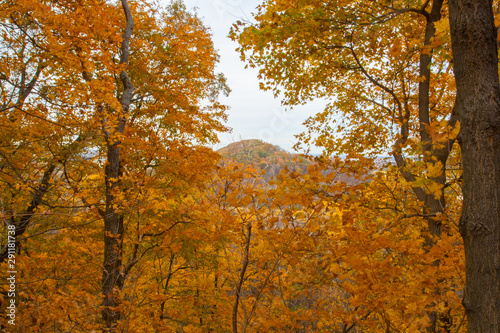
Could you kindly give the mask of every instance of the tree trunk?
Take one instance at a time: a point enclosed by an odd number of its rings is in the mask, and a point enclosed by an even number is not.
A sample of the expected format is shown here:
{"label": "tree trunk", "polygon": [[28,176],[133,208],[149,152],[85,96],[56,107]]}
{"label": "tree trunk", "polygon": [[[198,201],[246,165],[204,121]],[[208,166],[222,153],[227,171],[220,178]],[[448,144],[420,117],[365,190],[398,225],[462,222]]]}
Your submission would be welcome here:
{"label": "tree trunk", "polygon": [[500,89],[498,71],[497,36],[493,15],[492,2],[488,0],[449,0],[450,24],[455,77],[457,88],[457,99],[456,106],[461,126],[459,141],[462,149],[463,169],[463,205],[460,223],[460,231],[464,241],[466,266],[466,288],[463,303],[468,318],[469,332],[500,332]]}
{"label": "tree trunk", "polygon": [[[124,88],[121,98],[121,110],[115,110],[118,122],[117,126],[109,131],[106,127],[106,119],[103,118],[103,131],[106,137],[107,149],[107,164],[105,169],[106,207],[104,214],[104,255],[102,285],[101,290],[104,297],[102,315],[109,332],[114,332],[117,322],[121,319],[122,315],[119,308],[120,302],[118,294],[121,290],[128,270],[123,268],[122,260],[123,252],[123,235],[124,231],[123,216],[117,209],[116,194],[120,191],[122,171],[120,151],[121,140],[116,139],[116,135],[122,135],[125,130],[126,120],[125,116],[129,110],[134,88],[126,70],[120,72],[120,78]],[[122,5],[126,19],[126,25],[123,35],[120,63],[128,65],[130,50],[129,44],[133,29],[133,20],[127,0],[122,0]]]}
{"label": "tree trunk", "polygon": [[[431,10],[426,17],[426,24],[424,42],[424,49],[429,48],[428,52],[422,52],[419,61],[419,76],[424,79],[419,82],[419,101],[418,110],[420,127],[419,131],[420,137],[424,151],[424,161],[434,165],[438,161],[445,165],[448,158],[450,149],[442,156],[438,156],[434,150],[432,140],[428,132],[426,126],[431,125],[430,110],[430,89],[431,75],[432,53],[431,42],[436,30],[435,25],[441,18],[441,11],[444,0],[433,0]],[[441,225],[431,215],[444,212],[444,196],[437,198],[431,193],[425,193],[424,206],[423,214],[425,215],[431,235],[441,237]],[[432,180],[444,187],[446,180],[445,172],[443,168],[441,176],[437,177]],[[432,240],[428,240],[426,245],[430,246],[434,245]],[[436,157],[435,161],[432,157]]]}
{"label": "tree trunk", "polygon": [[[238,283],[236,286],[235,301],[233,306],[232,319],[233,333],[238,333],[238,312],[239,302],[241,297],[242,289],[245,278],[246,271],[249,261],[249,255],[251,239],[252,226],[251,222],[248,222],[246,228],[247,233],[245,236],[246,238],[245,249],[242,266]],[[244,330],[242,331],[246,331],[246,326],[247,322],[246,321]],[[244,319],[247,321],[247,318]]]}
{"label": "tree trunk", "polygon": [[119,142],[108,146],[108,153],[107,165],[105,170],[106,188],[106,208],[104,218],[104,261],[103,266],[102,289],[101,291],[104,296],[103,303],[104,308],[102,314],[107,328],[112,332],[117,322],[121,317],[119,310],[114,308],[119,305],[120,301],[117,295],[118,290],[116,289],[122,266],[122,244],[124,227],[123,226],[123,217],[114,209],[115,199],[115,191],[119,189],[121,172],[120,167],[120,153]]}

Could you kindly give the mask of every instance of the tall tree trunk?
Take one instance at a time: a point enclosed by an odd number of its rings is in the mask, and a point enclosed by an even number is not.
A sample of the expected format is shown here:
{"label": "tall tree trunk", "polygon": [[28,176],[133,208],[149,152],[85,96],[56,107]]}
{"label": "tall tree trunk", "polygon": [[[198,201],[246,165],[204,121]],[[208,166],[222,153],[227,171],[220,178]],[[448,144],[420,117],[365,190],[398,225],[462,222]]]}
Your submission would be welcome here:
{"label": "tall tree trunk", "polygon": [[495,27],[491,0],[449,0],[450,22],[455,77],[457,88],[457,99],[456,106],[461,126],[459,141],[462,149],[463,167],[463,205],[460,223],[460,231],[464,241],[466,266],[466,288],[463,302],[468,318],[469,332],[500,332],[500,89],[498,71],[497,32]]}
{"label": "tall tree trunk", "polygon": [[[423,157],[425,162],[435,164],[440,161],[443,166],[445,165],[451,149],[446,151],[442,156],[438,156],[434,150],[432,140],[428,132],[426,127],[431,124],[430,109],[430,91],[431,73],[432,53],[431,42],[436,30],[435,25],[441,18],[441,11],[444,0],[434,0],[432,3],[431,11],[425,15],[426,19],[426,23],[424,41],[424,49],[428,47],[428,52],[422,52],[419,61],[419,74],[422,79],[419,83],[419,98],[418,111],[420,127],[419,131],[420,137],[424,151]],[[424,206],[423,213],[427,222],[430,233],[434,236],[441,236],[441,226],[431,215],[444,212],[444,196],[437,198],[431,193],[425,193],[423,202]],[[443,168],[442,175],[433,179],[433,181],[438,183],[444,187],[446,180]],[[428,241],[428,246],[433,245],[432,241]]]}
{"label": "tall tree trunk", "polygon": [[[116,137],[124,134],[126,122],[125,117],[129,110],[134,88],[126,70],[120,72],[120,79],[123,85],[123,92],[121,96],[121,110],[115,110],[115,114],[118,118],[118,125],[112,129],[107,129],[105,119],[103,119],[103,130],[106,138],[107,148],[107,164],[105,169],[106,205],[104,216],[104,255],[102,285],[101,290],[104,297],[102,315],[108,331],[114,332],[117,323],[121,316],[119,308],[120,300],[118,294],[123,287],[123,282],[128,271],[122,270],[123,240],[124,227],[122,214],[117,210],[116,193],[120,190],[122,171],[120,149],[121,141]],[[121,0],[126,19],[126,25],[123,35],[120,64],[128,65],[130,50],[129,44],[133,29],[133,20],[127,0]]]}
{"label": "tall tree trunk", "polygon": [[[233,306],[232,319],[233,333],[238,333],[238,309],[242,291],[243,284],[245,279],[246,270],[248,266],[249,260],[249,255],[252,231],[252,225],[249,221],[246,226],[246,230],[247,232],[245,236],[246,238],[245,248],[243,260],[239,280],[236,286],[235,301]],[[245,327],[242,331],[246,331]],[[244,319],[247,320],[247,318]]]}
{"label": "tall tree trunk", "polygon": [[[429,233],[426,237],[424,245],[427,251],[434,246],[437,240],[442,234],[441,222],[435,217],[445,212],[445,203],[444,190],[446,183],[445,167],[455,139],[451,138],[443,144],[436,145],[429,133],[427,128],[431,123],[430,95],[431,79],[431,69],[433,52],[431,44],[436,30],[435,23],[441,20],[441,12],[444,0],[433,0],[429,11],[425,10],[425,6],[418,12],[424,16],[426,21],[423,48],[426,52],[422,52],[419,59],[419,74],[422,79],[419,83],[418,96],[418,108],[419,134],[422,145],[423,160],[434,167],[441,166],[441,174],[431,178],[433,182],[440,185],[443,191],[438,198],[423,187],[416,187],[412,188],[419,201],[423,202],[422,213],[427,223]],[[417,178],[406,167],[406,163],[401,147],[408,141],[409,133],[410,112],[406,103],[404,103],[405,113],[402,112],[401,138],[395,143],[394,156],[396,163],[400,170],[402,176],[410,183],[415,182]],[[441,313],[431,310],[428,314],[430,319],[430,324],[427,328],[427,332],[436,332],[441,322],[445,323],[449,321],[445,312]],[[454,128],[457,119],[455,110],[452,110],[447,123]],[[449,332],[449,325],[443,325],[444,332]],[[439,266],[439,259],[434,264]],[[439,289],[434,292],[440,294]]]}
{"label": "tall tree trunk", "polygon": [[104,217],[104,256],[102,286],[103,302],[104,308],[102,314],[108,329],[112,330],[121,316],[119,310],[115,309],[120,303],[116,289],[122,266],[122,244],[124,227],[123,226],[123,218],[115,209],[115,191],[119,190],[121,173],[120,166],[120,152],[119,143],[108,145],[108,152],[107,165],[105,170],[106,188],[106,207]]}

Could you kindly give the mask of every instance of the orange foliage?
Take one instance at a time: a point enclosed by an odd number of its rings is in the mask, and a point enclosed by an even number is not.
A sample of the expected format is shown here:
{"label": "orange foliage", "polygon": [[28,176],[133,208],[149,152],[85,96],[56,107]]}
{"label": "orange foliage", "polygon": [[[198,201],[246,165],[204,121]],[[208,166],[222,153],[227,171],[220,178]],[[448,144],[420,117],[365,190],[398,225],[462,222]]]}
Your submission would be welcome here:
{"label": "orange foliage", "polygon": [[[464,332],[465,326],[460,300],[463,295],[463,251],[456,224],[461,203],[455,150],[443,161],[435,159],[438,151],[456,137],[458,126],[446,120],[454,93],[447,68],[447,36],[445,24],[436,21],[436,37],[429,45],[419,46],[421,19],[404,26],[405,19],[396,15],[391,26],[368,25],[360,30],[338,31],[326,25],[325,11],[347,18],[362,11],[351,6],[334,6],[329,2],[268,1],[257,17],[262,26],[248,27],[240,37],[243,49],[255,47],[251,64],[268,65],[261,74],[287,86],[287,102],[292,104],[315,96],[340,95],[330,108],[307,123],[320,134],[316,141],[330,152],[347,153],[347,158],[311,158],[300,173],[286,153],[273,156],[280,168],[269,178],[251,162],[270,161],[267,149],[251,154],[247,165],[221,158],[205,145],[217,141],[217,132],[224,131],[225,107],[218,102],[218,94],[228,92],[223,76],[214,73],[217,57],[207,29],[177,1],[164,10],[145,2],[129,2],[134,23],[129,60],[123,61],[125,16],[119,5],[104,1],[21,1],[1,3],[1,40],[0,185],[3,228],[0,240],[5,245],[8,225],[16,225],[16,332],[358,332],[422,332],[430,323],[429,314],[439,314],[436,331]],[[437,59],[431,90],[431,120],[424,127],[430,141],[419,141],[420,124],[412,125],[402,145],[395,145],[403,134],[392,132],[386,118],[402,129],[405,123],[392,104],[377,103],[384,89],[376,85],[365,87],[367,75],[361,72],[359,63],[367,65],[375,54],[384,54],[379,63],[369,64],[369,76],[378,77],[384,87],[394,82],[391,103],[403,100],[409,113],[406,120],[416,120],[415,86],[421,79],[411,62],[432,49]],[[362,156],[387,150],[389,141],[396,155],[413,154],[403,167]],[[335,107],[346,115],[347,141],[334,136],[327,121]],[[119,272],[110,293],[104,294],[106,248],[113,255]],[[427,214],[415,188],[448,204],[442,211]],[[134,83],[130,106],[123,103],[125,75]],[[109,211],[116,215],[123,230],[105,230]],[[113,149],[117,154],[118,176],[110,177],[109,168]],[[442,229],[439,235],[429,229],[429,218]],[[355,54],[360,56],[357,71],[351,74]],[[11,328],[7,316],[0,319],[2,329]],[[319,47],[330,40],[337,51]],[[445,170],[446,185],[436,181]],[[3,256],[2,272],[9,271]],[[306,145],[312,138],[306,135],[301,138]],[[2,293],[3,308],[9,297]],[[114,241],[111,251],[104,243]],[[406,170],[415,177],[409,182]],[[275,48],[270,58],[268,47]]]}

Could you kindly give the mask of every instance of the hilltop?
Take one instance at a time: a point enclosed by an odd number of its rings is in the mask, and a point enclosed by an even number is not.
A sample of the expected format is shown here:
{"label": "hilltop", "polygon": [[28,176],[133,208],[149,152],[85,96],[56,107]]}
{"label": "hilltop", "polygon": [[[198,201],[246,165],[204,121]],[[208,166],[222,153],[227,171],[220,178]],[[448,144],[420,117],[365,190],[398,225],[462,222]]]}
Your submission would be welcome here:
{"label": "hilltop", "polygon": [[257,139],[252,139],[248,140],[243,140],[232,143],[216,151],[226,158],[234,160],[237,162],[258,167],[262,170],[265,170],[265,178],[269,179],[277,176],[284,166],[291,170],[299,170],[305,172],[308,166],[311,162],[299,154],[293,154],[286,151],[280,147]]}

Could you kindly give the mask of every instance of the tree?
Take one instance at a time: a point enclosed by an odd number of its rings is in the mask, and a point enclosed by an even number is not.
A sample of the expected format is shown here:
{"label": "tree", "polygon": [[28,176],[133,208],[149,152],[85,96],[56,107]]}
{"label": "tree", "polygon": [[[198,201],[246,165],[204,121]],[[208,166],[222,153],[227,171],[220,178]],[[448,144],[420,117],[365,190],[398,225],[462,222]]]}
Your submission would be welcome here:
{"label": "tree", "polygon": [[[105,326],[112,331],[124,323],[129,276],[134,266],[162,241],[167,230],[181,222],[163,223],[160,219],[144,219],[137,212],[146,212],[160,201],[162,205],[203,181],[215,164],[217,155],[203,145],[217,141],[217,132],[227,130],[223,124],[225,107],[218,102],[218,94],[229,92],[223,77],[213,70],[218,59],[207,28],[179,2],[174,2],[165,11],[147,3],[125,2],[118,4],[102,1],[75,2],[69,1],[23,1],[2,3],[2,126],[2,169],[3,219],[16,226],[16,240],[19,250],[22,242],[24,253],[40,259],[41,268],[38,274],[43,274],[44,268],[55,264],[43,260],[50,237],[67,237],[68,242],[81,241],[77,235],[69,235],[62,230],[81,230],[81,226],[88,226],[84,233],[94,238],[99,231],[104,240],[104,252],[89,258],[87,251],[76,245],[79,253],[86,252],[84,258],[92,260],[91,268],[101,267],[100,292],[88,286],[95,283],[95,271],[86,278],[81,288],[71,282],[75,277],[65,275],[63,284],[73,291],[71,298],[84,292],[102,294],[104,298],[101,311]],[[84,325],[69,314],[69,319],[60,319],[58,324],[42,321],[33,324],[40,328],[67,329]],[[47,292],[54,291],[46,280],[57,279],[58,270],[55,266],[40,282],[47,287]],[[30,262],[31,258],[20,255],[19,262]],[[30,297],[23,298],[26,304],[39,299]],[[103,264],[95,266],[94,258],[101,258]],[[40,244],[44,244],[42,253],[35,253]],[[88,299],[82,302],[92,308]],[[40,242],[28,242],[35,237]]]}
{"label": "tree", "polygon": [[[251,49],[250,64],[260,65],[265,88],[284,91],[285,103],[296,104],[317,96],[331,98],[331,106],[308,122],[311,133],[302,135],[303,142],[313,141],[326,149],[325,156],[307,161],[307,168],[287,167],[289,159],[284,152],[274,156],[286,162],[281,171],[267,178],[255,168],[224,161],[204,144],[216,142],[216,132],[224,130],[225,107],[218,102],[218,95],[228,91],[222,76],[215,73],[216,55],[207,28],[178,1],[163,10],[149,3],[96,1],[21,1],[1,3],[0,187],[3,227],[16,226],[18,283],[23,286],[17,296],[19,332],[35,331],[240,332],[332,332],[465,331],[465,314],[459,300],[463,292],[463,250],[457,223],[461,205],[460,154],[453,146],[462,120],[460,140],[468,159],[464,182],[464,210],[460,228],[468,251],[468,269],[482,271],[479,282],[492,285],[482,302],[473,272],[469,272],[465,303],[473,331],[497,330],[498,310],[477,305],[496,298],[498,273],[478,251],[483,251],[495,260],[494,248],[498,242],[497,187],[472,187],[471,181],[484,182],[485,172],[472,173],[472,169],[498,171],[498,161],[472,149],[485,146],[492,151],[498,147],[498,83],[494,29],[488,8],[486,43],[474,44],[466,38],[476,26],[460,26],[461,19],[451,17],[453,38],[458,39],[456,66],[458,88],[456,105],[445,8],[442,1],[419,3],[374,3],[319,1],[267,1],[256,17],[260,24],[246,27],[239,36],[244,57]],[[479,50],[488,44],[491,60],[474,63],[469,49]],[[245,161],[258,164],[264,156],[244,146]],[[372,156],[390,151],[396,164],[383,162]],[[334,136],[332,121],[346,134],[343,139]],[[344,159],[328,156],[334,151],[347,154]],[[473,220],[482,213],[491,215],[491,220]],[[473,93],[468,91],[467,80],[477,85]],[[346,124],[332,117],[339,110]],[[493,111],[478,112],[487,102]],[[478,246],[493,244],[491,252]],[[494,92],[485,98],[480,89]]]}
{"label": "tree", "polygon": [[495,332],[500,330],[500,247],[500,185],[500,92],[498,70],[498,58],[497,31],[494,21],[492,1],[449,1],[450,25],[457,95],[456,109],[461,123],[460,142],[463,159],[463,207],[460,222],[460,231],[464,241],[466,261],[466,291],[463,303],[467,313],[469,324],[469,332]]}
{"label": "tree", "polygon": [[[323,147],[330,153],[351,154],[355,151],[374,154],[390,151],[406,181],[413,183],[415,195],[423,204],[423,214],[427,219],[431,233],[437,236],[441,235],[441,226],[432,218],[446,210],[441,190],[448,184],[444,171],[456,137],[456,115],[452,112],[454,100],[454,85],[451,74],[449,47],[441,1],[405,3],[394,2],[390,4],[358,2],[340,6],[331,1],[321,1],[313,4],[305,1],[292,5],[284,1],[270,1],[261,6],[255,18],[258,23],[241,29],[241,34],[235,34],[241,27],[236,25],[232,36],[239,41],[242,58],[252,66],[259,66],[263,89],[272,89],[278,97],[283,89],[283,102],[292,106],[317,97],[331,99],[331,105],[307,122],[311,134],[302,136],[302,143],[312,142]],[[429,174],[427,184],[422,184],[422,172],[412,163],[417,158],[435,171]],[[341,138],[334,134],[339,130],[349,135]],[[334,116],[337,112],[342,114],[342,123],[335,126],[340,120]],[[317,139],[313,139],[312,133],[318,133]],[[432,183],[432,191],[425,188]],[[415,156],[413,160],[404,156]]]}
{"label": "tree", "polygon": [[[457,182],[460,176],[456,138],[459,128],[454,107],[455,93],[451,62],[449,38],[445,8],[442,1],[372,2],[301,1],[292,3],[280,0],[263,2],[254,18],[257,23],[237,22],[231,36],[240,43],[241,58],[259,69],[263,89],[272,91],[283,98],[283,103],[290,105],[303,103],[313,98],[326,98],[331,102],[324,111],[306,121],[310,133],[300,135],[301,144],[313,143],[325,148],[325,155],[344,154],[349,156],[391,154],[404,181],[411,185],[414,195],[410,200],[418,200],[421,204],[420,216],[428,223],[428,233],[422,235],[426,240],[424,247],[429,251],[454,221],[450,217],[445,199],[451,185]],[[436,331],[439,319],[437,313],[430,310],[432,320],[428,331]]]}
{"label": "tree", "polygon": [[[312,162],[305,174],[284,169],[277,178],[267,183],[253,170],[237,164],[221,165],[211,184],[198,195],[206,207],[197,206],[206,218],[197,217],[215,229],[217,237],[215,255],[219,288],[217,313],[225,314],[225,327],[229,332],[231,318],[233,332],[246,332],[275,330],[290,332],[352,332],[423,331],[430,321],[426,313],[431,306],[448,315],[450,322],[440,322],[440,329],[464,332],[463,313],[459,297],[463,284],[461,247],[456,226],[451,227],[429,252],[424,251],[422,234],[426,234],[426,225],[418,215],[419,203],[408,201],[406,197],[411,196],[411,187],[398,179],[396,169],[370,175],[350,162],[338,158]],[[457,207],[457,197],[447,193],[447,199],[452,207]],[[338,179],[350,175],[351,187]],[[448,211],[454,219],[459,213],[457,209]],[[437,266],[432,263],[439,259],[442,265]],[[222,299],[224,293],[233,297]],[[436,296],[436,290],[443,291]]]}

